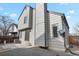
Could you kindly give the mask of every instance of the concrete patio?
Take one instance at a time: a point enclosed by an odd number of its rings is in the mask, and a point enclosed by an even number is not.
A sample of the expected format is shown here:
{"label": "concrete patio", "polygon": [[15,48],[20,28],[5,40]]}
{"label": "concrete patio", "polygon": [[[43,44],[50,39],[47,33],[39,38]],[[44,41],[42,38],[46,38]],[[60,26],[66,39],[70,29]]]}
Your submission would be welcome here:
{"label": "concrete patio", "polygon": [[[48,50],[48,49],[42,49],[42,48],[38,48],[38,47],[28,47],[28,48],[27,47],[24,48],[24,47],[22,47],[20,48],[20,47],[15,47],[15,46],[13,46],[13,44],[10,44],[10,45],[9,44],[7,45],[8,47],[5,48],[3,49],[0,49],[0,56],[72,56],[72,54],[63,51],[58,51],[58,50]],[[13,46],[13,47],[10,47],[10,46]],[[9,47],[9,48],[8,48]]]}

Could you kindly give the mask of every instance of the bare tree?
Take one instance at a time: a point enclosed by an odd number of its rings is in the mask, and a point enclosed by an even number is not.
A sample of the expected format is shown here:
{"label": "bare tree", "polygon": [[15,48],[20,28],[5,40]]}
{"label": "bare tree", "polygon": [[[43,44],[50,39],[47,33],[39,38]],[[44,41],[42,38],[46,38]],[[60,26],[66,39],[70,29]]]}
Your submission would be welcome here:
{"label": "bare tree", "polygon": [[9,26],[13,23],[14,23],[14,19],[13,21],[9,16],[4,16],[0,15],[0,30],[1,30],[3,35],[7,35],[7,30]]}
{"label": "bare tree", "polygon": [[75,32],[79,32],[79,24],[77,23],[74,28]]}

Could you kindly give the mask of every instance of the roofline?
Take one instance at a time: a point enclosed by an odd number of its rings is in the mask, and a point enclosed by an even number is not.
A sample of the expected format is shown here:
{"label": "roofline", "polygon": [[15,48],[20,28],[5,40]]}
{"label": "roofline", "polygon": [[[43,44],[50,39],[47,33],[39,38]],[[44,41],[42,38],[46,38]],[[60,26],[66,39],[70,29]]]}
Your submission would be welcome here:
{"label": "roofline", "polygon": [[19,29],[19,31],[23,31],[29,29],[33,29],[29,27],[30,28]]}
{"label": "roofline", "polygon": [[65,15],[64,13],[62,17],[64,17],[65,22],[69,30],[69,26],[65,16]]}
{"label": "roofline", "polygon": [[47,11],[50,13],[58,15],[62,17],[64,17],[64,19],[69,30],[69,26],[64,13],[57,12],[53,11]]}
{"label": "roofline", "polygon": [[19,17],[18,16],[18,20],[19,20],[23,13],[26,8],[29,7],[33,9],[31,6],[25,5]]}
{"label": "roofline", "polygon": [[[64,13],[57,12],[53,11],[49,11],[47,10],[48,13],[52,13],[58,15],[62,17],[64,16],[65,21],[68,28],[69,30],[69,26]],[[25,6],[22,11],[18,19],[19,20],[24,11],[26,7],[29,7],[33,9],[31,6],[25,5]]]}
{"label": "roofline", "polygon": [[63,13],[62,13],[54,11],[49,11],[49,13],[51,13],[62,16],[65,14]]}

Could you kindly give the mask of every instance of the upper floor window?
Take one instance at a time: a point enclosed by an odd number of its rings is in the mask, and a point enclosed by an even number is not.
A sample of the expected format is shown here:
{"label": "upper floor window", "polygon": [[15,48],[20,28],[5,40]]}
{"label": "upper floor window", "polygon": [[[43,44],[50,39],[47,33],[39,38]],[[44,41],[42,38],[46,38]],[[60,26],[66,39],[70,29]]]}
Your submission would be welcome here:
{"label": "upper floor window", "polygon": [[24,23],[27,23],[27,17],[24,17]]}

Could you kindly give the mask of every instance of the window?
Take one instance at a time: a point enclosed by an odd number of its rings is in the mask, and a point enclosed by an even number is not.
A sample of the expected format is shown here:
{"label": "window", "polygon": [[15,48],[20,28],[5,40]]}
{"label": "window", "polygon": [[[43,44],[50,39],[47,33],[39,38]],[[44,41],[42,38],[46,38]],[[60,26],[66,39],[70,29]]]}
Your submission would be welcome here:
{"label": "window", "polygon": [[58,37],[57,28],[57,26],[54,26],[53,29],[53,37]]}
{"label": "window", "polygon": [[26,31],[25,32],[25,41],[29,41],[29,30],[28,30]]}
{"label": "window", "polygon": [[27,23],[27,17],[24,17],[24,23]]}

